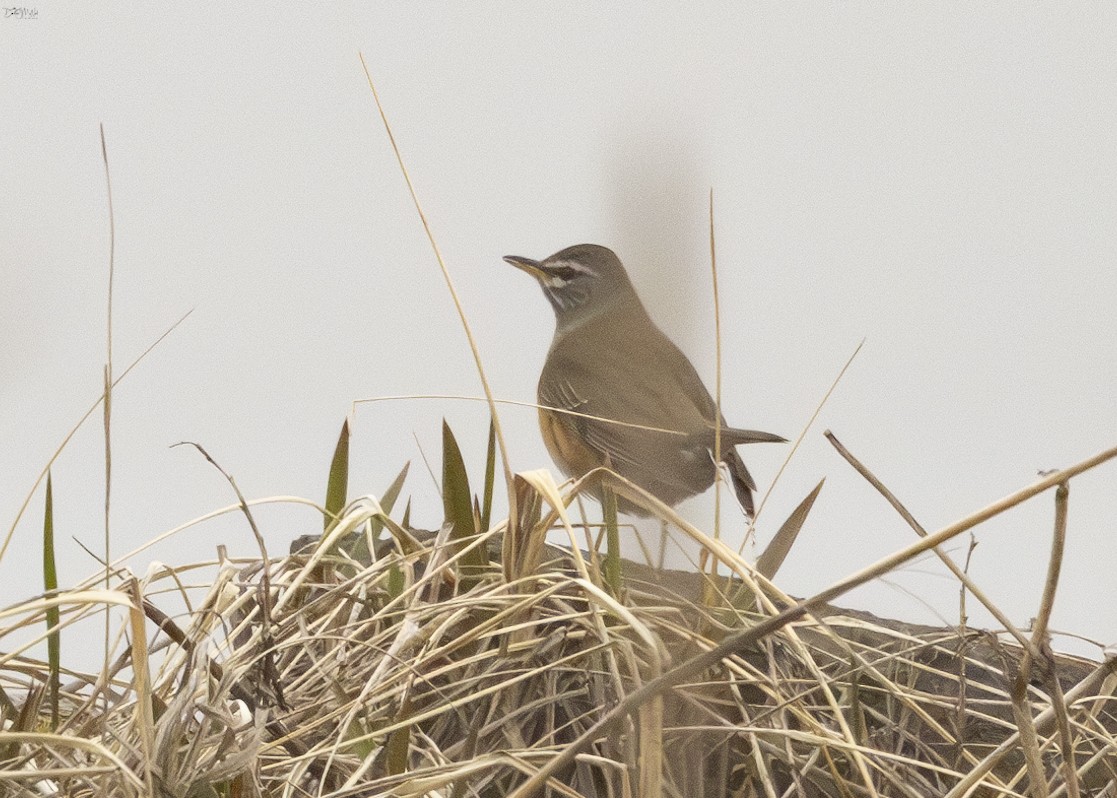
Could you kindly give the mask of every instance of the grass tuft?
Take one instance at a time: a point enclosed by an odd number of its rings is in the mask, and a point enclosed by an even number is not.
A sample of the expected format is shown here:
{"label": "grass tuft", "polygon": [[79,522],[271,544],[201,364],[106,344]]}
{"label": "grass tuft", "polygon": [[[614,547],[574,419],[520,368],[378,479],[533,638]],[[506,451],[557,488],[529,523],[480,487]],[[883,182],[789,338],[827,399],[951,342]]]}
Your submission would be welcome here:
{"label": "grass tuft", "polygon": [[[618,591],[584,557],[565,509],[594,479],[560,489],[544,471],[517,475],[518,545],[508,548],[506,519],[464,535],[415,529],[389,515],[402,489],[406,468],[378,501],[366,495],[341,507],[327,535],[304,538],[286,558],[218,561],[215,578],[200,563],[155,569],[142,579],[121,573],[110,592],[82,584],[0,610],[0,636],[38,627],[46,639],[113,606],[127,610],[106,676],[63,669],[56,727],[49,695],[52,666],[26,656],[27,646],[0,656],[0,777],[9,795],[282,797],[407,796],[929,796],[1101,795],[1117,786],[1117,658],[1100,663],[1055,654],[1039,639],[1028,649],[987,631],[916,626],[788,596],[728,547],[614,477],[609,482],[628,500],[641,500],[704,547],[726,578],[624,562]],[[466,482],[443,484],[471,526],[478,517]],[[168,593],[193,594],[192,610],[174,619],[158,608]],[[1055,534],[1065,534],[1067,492],[1059,490]],[[545,545],[543,537],[556,528],[568,537],[568,547]],[[1055,546],[1050,583],[1053,587],[1062,546]],[[1084,465],[1050,478],[1061,485]]]}

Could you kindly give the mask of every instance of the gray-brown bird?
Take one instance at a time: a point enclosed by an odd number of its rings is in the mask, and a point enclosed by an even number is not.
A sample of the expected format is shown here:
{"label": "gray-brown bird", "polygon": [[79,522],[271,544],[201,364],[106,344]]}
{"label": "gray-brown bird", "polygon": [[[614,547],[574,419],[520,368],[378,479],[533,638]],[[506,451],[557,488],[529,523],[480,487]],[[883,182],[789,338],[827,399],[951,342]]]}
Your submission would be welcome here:
{"label": "gray-brown bird", "polygon": [[[585,244],[568,247],[541,261],[513,255],[503,260],[535,277],[555,312],[556,330],[538,385],[539,418],[543,439],[553,459],[567,476],[578,477],[603,464],[672,506],[711,487],[718,469],[714,459],[717,407],[689,360],[653,322],[639,298],[619,258],[606,247]],[[757,487],[734,446],[759,442],[786,442],[783,437],[769,433],[728,427],[721,418],[721,461],[726,465],[739,502],[750,519],[754,513],[753,492]],[[648,510],[620,498],[619,509],[637,515],[648,515]],[[604,419],[672,431],[664,432],[612,423]],[[547,407],[572,411],[578,415],[551,411]]]}

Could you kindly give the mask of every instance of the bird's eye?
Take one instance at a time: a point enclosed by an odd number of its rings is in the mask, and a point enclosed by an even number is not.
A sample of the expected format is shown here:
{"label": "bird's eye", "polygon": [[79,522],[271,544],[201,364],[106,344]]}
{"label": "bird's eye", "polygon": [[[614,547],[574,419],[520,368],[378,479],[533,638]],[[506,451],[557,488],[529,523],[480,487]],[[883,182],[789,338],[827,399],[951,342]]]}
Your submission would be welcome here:
{"label": "bird's eye", "polygon": [[563,281],[564,283],[569,282],[582,275],[582,271],[570,266],[559,266],[553,271],[554,276]]}

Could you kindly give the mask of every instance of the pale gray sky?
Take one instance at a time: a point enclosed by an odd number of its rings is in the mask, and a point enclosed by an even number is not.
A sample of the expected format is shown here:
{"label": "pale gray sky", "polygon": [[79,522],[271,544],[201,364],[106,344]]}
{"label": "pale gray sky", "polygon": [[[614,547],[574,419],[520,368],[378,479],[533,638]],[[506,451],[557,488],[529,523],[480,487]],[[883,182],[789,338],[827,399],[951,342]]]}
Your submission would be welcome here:
{"label": "pale gray sky", "polygon": [[[479,342],[496,395],[529,402],[553,327],[549,307],[532,282],[500,261],[505,253],[540,257],[579,241],[610,245],[624,259],[653,314],[713,383],[713,321],[707,241],[707,191],[715,191],[722,314],[725,414],[731,423],[797,436],[835,375],[863,337],[867,344],[776,487],[758,525],[761,544],[821,477],[827,484],[779,582],[791,594],[806,595],[912,541],[912,532],[821,438],[829,427],[898,494],[924,526],[934,530],[1035,480],[1037,470],[1069,465],[1117,443],[1117,147],[1117,9],[1103,4],[959,4],[518,2],[113,6],[29,3],[37,19],[0,18],[0,336],[0,516],[5,532],[41,467],[99,392],[104,354],[109,225],[97,124],[106,126],[116,218],[115,364],[118,371],[188,309],[195,313],[118,388],[113,405],[113,534],[117,553],[233,500],[225,481],[191,450],[167,447],[185,438],[203,443],[251,497],[294,495],[320,500],[337,431],[353,400],[394,394],[480,394],[462,331],[383,131],[357,55],[363,51]],[[415,399],[362,405],[357,411],[351,493],[380,493],[407,459],[415,461],[408,487],[417,524],[436,526],[442,511],[415,438],[437,465],[440,418],[448,417],[479,477],[488,415],[481,404]],[[1070,538],[1054,625],[1107,643],[1117,638],[1112,582],[1117,563],[1112,507],[1117,466],[1108,465],[1071,484]],[[1019,624],[1037,609],[1052,529],[1052,494],[979,528],[971,573]],[[95,570],[71,535],[100,550],[103,491],[102,434],[97,416],[74,439],[53,468],[64,583]],[[957,617],[957,585],[927,560],[843,598],[843,604],[929,623]],[[202,560],[222,542],[239,555],[256,550],[242,518],[232,516],[188,531],[131,562]],[[39,592],[40,490],[2,563],[1,605]],[[514,470],[551,467],[530,410],[504,410]],[[258,512],[272,553],[321,524],[309,509],[287,506]],[[770,486],[787,448],[766,446],[743,451],[763,490]],[[700,523],[708,518],[709,496],[684,508]],[[726,537],[740,539],[741,515],[725,513]],[[970,601],[973,623],[990,620]]]}

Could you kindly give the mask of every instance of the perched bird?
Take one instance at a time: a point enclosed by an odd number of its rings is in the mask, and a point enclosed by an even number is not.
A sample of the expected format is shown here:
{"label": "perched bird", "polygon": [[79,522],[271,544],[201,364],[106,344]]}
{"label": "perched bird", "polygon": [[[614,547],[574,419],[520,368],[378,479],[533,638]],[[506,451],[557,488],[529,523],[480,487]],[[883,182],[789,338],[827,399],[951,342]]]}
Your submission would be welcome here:
{"label": "perched bird", "polygon": [[[539,418],[543,439],[553,459],[567,476],[579,477],[603,464],[672,506],[707,489],[716,478],[715,439],[717,407],[689,360],[651,320],[616,253],[602,246],[585,244],[568,247],[541,261],[513,255],[503,259],[538,280],[556,315],[555,333],[538,385]],[[734,446],[749,443],[786,441],[776,434],[727,427],[722,417],[720,456],[728,471],[739,502],[750,519],[754,513],[753,491],[757,487]],[[618,508],[634,515],[648,515],[648,510],[618,497]]]}

